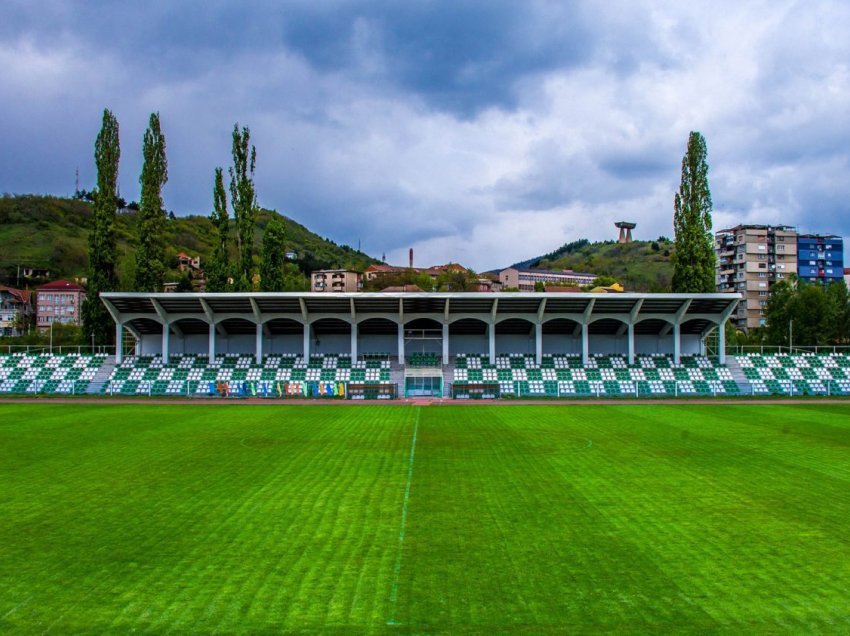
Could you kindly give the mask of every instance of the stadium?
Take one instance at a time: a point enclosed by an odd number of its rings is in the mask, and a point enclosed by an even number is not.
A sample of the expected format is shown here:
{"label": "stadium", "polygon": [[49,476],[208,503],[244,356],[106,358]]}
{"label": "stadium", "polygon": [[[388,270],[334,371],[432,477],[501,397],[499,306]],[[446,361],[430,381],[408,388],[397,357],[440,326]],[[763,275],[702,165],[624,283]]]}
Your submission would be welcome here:
{"label": "stadium", "polygon": [[847,407],[840,396],[850,391],[850,358],[836,351],[726,354],[723,327],[739,301],[737,294],[310,294],[152,294],[111,292],[101,296],[116,324],[116,355],[38,351],[0,354],[0,568],[0,628],[5,632],[211,632],[476,633],[594,631],[848,631],[850,624],[845,526],[849,514]]}

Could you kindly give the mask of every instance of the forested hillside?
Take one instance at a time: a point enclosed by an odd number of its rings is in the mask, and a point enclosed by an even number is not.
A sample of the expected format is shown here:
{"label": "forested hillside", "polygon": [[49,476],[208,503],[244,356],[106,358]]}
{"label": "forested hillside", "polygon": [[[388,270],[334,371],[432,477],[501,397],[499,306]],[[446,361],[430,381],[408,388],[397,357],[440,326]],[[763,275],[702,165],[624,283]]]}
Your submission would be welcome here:
{"label": "forested hillside", "polygon": [[586,238],[566,244],[553,252],[517,264],[517,266],[535,269],[570,269],[577,271],[594,273],[603,276],[611,276],[624,286],[626,291],[649,292],[669,292],[671,287],[672,269],[670,258],[674,243],[662,237],[655,241],[635,241],[624,245],[613,241],[590,243]]}
{"label": "forested hillside", "polygon": [[[36,195],[8,196],[0,197],[0,283],[16,285],[19,267],[49,268],[51,279],[85,277],[88,266],[87,240],[91,214],[90,204],[81,200]],[[297,253],[296,265],[305,273],[322,267],[348,267],[362,269],[377,260],[346,245],[338,245],[311,232],[305,227],[282,215],[285,224],[286,236],[286,250]],[[171,268],[176,267],[176,254],[181,251],[200,256],[202,267],[212,252],[214,233],[212,224],[206,216],[175,216],[167,219],[165,226],[166,261]],[[115,227],[119,254],[119,276],[123,289],[130,289],[134,264],[133,253],[137,235],[137,212],[126,210],[117,215]],[[259,255],[263,231],[274,211],[261,210],[257,217],[255,236],[256,247],[255,254]],[[32,284],[43,282],[39,280],[22,281]],[[232,257],[236,258],[234,245]]]}

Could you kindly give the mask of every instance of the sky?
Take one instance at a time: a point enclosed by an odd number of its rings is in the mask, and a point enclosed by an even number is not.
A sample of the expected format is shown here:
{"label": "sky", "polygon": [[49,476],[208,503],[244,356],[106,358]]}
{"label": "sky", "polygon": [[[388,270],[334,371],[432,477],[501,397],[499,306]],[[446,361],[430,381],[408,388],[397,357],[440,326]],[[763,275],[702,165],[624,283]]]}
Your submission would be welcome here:
{"label": "sky", "polygon": [[795,225],[800,231],[850,235],[850,3],[842,0],[669,2],[660,1],[402,0],[365,2],[350,0],[242,2],[149,0],[145,2],[3,0],[0,16],[0,192],[72,195],[77,169],[83,189],[95,185],[93,146],[105,107],[119,118],[121,143],[120,192],[128,200],[138,200],[142,137],[151,112],[159,111],[167,143],[170,178],[163,191],[166,207],[178,214],[210,214],[214,168],[229,166],[232,126],[249,126],[257,154],[255,181],[260,205],[283,213],[324,236],[402,265],[411,246],[420,267],[452,261],[483,271],[544,254],[574,239],[616,239],[615,220],[636,221],[635,239],[672,236],[673,201],[690,130],[706,136],[715,229],[746,223]]}

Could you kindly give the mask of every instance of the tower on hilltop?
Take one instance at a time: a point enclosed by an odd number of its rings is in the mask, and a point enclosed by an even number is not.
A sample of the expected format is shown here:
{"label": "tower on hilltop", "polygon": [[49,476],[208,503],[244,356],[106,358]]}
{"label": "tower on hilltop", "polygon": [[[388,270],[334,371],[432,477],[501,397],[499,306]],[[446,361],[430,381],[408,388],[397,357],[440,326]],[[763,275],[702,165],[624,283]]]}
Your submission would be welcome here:
{"label": "tower on hilltop", "polygon": [[619,228],[620,232],[619,233],[618,243],[628,243],[632,242],[631,230],[636,227],[636,223],[620,221],[615,223],[615,227]]}

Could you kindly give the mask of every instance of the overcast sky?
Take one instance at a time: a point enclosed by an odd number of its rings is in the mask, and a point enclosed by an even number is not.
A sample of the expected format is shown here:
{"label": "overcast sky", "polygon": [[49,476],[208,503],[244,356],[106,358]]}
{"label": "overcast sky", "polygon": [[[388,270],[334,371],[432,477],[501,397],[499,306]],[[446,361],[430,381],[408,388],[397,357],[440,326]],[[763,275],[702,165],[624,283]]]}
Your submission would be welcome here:
{"label": "overcast sky", "polygon": [[482,271],[548,252],[571,240],[615,238],[615,220],[635,221],[637,239],[672,234],[672,204],[688,133],[699,129],[707,139],[715,229],[742,222],[796,224],[800,230],[850,235],[850,69],[850,1],[620,2],[409,0],[374,2],[315,0],[280,2],[148,1],[141,3],[4,0],[0,20],[0,192],[71,195],[77,167],[84,188],[94,185],[93,145],[105,106],[119,119],[122,150],[119,187],[126,200],[138,199],[142,136],[151,110],[160,112],[167,141],[170,179],[163,192],[167,208],[179,213],[210,214],[214,167],[229,165],[232,124],[249,125],[257,152],[256,181],[260,205],[282,212],[325,236],[401,264],[414,246],[417,266],[457,261]]}

